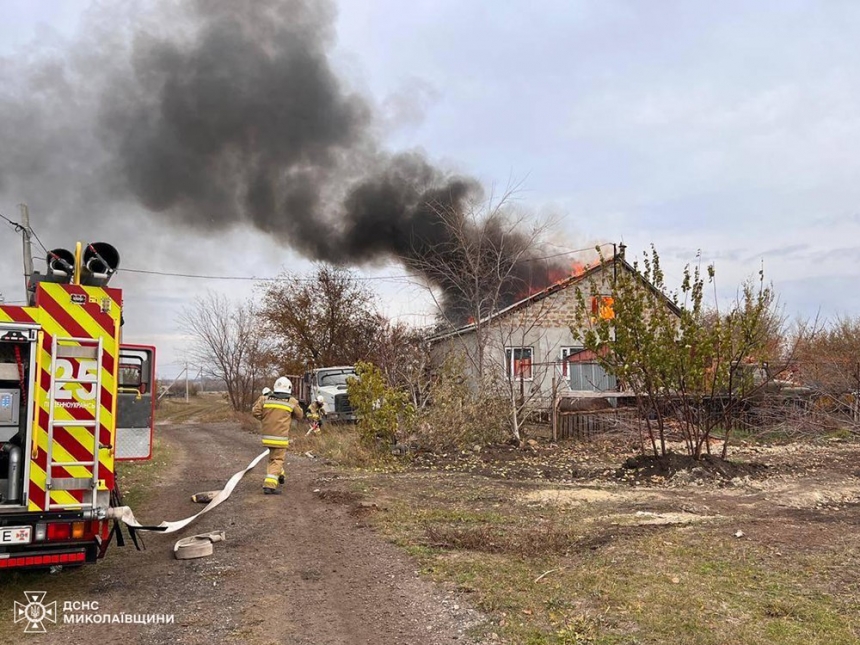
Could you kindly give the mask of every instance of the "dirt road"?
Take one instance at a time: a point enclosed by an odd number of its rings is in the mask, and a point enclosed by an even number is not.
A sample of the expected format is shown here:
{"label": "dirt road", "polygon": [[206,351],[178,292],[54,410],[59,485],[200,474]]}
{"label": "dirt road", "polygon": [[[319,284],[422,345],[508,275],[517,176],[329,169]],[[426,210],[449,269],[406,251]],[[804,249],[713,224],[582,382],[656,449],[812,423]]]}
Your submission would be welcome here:
{"label": "dirt road", "polygon": [[[308,458],[288,456],[286,493],[278,497],[261,495],[264,462],[244,478],[228,501],[176,535],[147,534],[145,552],[112,546],[105,562],[47,578],[46,601],[98,601],[98,614],[173,614],[174,624],[91,625],[62,624],[48,624],[46,635],[3,634],[13,642],[44,643],[196,643],[381,644],[431,644],[467,641],[466,631],[481,618],[451,593],[418,578],[414,564],[397,548],[379,539],[347,505],[334,503],[315,492],[332,473]],[[159,478],[145,505],[133,510],[143,523],[180,519],[201,510],[189,500],[194,492],[216,489],[262,450],[258,437],[239,430],[234,424],[188,424],[159,428],[159,435],[171,451],[170,467]],[[226,530],[227,541],[216,545],[213,557],[187,561],[173,560],[172,545],[180,537],[213,530]]]}

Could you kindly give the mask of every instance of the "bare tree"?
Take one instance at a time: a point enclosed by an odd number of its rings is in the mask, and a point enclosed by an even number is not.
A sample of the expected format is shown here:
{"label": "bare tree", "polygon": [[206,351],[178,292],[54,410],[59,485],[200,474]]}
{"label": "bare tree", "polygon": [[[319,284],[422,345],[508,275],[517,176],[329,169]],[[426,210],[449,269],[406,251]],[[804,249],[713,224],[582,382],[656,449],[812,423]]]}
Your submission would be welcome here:
{"label": "bare tree", "polygon": [[220,294],[209,292],[204,296],[196,298],[191,305],[183,310],[179,319],[182,329],[193,338],[189,353],[193,360],[201,366],[204,375],[224,382],[232,408],[237,411],[248,411],[259,392],[268,378],[266,337],[260,332],[259,318],[252,303],[237,303]]}
{"label": "bare tree", "polygon": [[[492,355],[498,358],[503,357],[504,361],[501,365],[498,360],[487,368],[494,391],[502,395],[506,403],[510,434],[516,442],[522,441],[522,430],[530,415],[537,408],[546,408],[551,403],[544,399],[543,387],[547,376],[555,367],[555,362],[535,360],[537,356],[547,357],[557,355],[560,348],[551,346],[545,326],[549,314],[557,307],[557,300],[551,296],[526,301],[518,309],[499,316],[487,324],[488,345],[493,348]],[[529,352],[530,358],[521,357],[517,362],[516,350]]]}
{"label": "bare tree", "polygon": [[374,350],[368,360],[379,367],[391,387],[408,391],[414,409],[422,409],[426,403],[430,384],[429,371],[429,351],[422,333],[417,329],[403,323],[394,323],[389,321],[379,329],[377,342]]}
{"label": "bare tree", "polygon": [[[440,323],[438,331],[451,333],[450,339],[465,359],[466,369],[477,387],[484,392],[491,391],[508,410],[509,428],[512,438],[519,442],[523,424],[539,391],[532,387],[533,373],[526,388],[523,372],[508,368],[507,348],[512,347],[517,336],[541,343],[541,323],[552,303],[549,299],[514,316],[498,317],[500,311],[548,285],[546,262],[541,264],[538,256],[552,223],[535,221],[512,210],[507,203],[511,193],[507,193],[497,203],[473,204],[466,212],[444,205],[432,205],[438,218],[436,226],[444,229],[444,234],[435,233],[434,238],[442,241],[431,244],[427,239],[416,238],[415,245],[422,250],[404,262],[427,280],[426,285],[437,307]],[[534,372],[536,363],[528,368]]]}
{"label": "bare tree", "polygon": [[797,357],[797,375],[808,385],[824,396],[837,397],[860,392],[860,318],[840,317],[833,321],[816,336],[803,339],[798,348]]}
{"label": "bare tree", "polygon": [[512,193],[508,192],[497,202],[486,204],[474,203],[465,212],[443,204],[431,205],[438,218],[437,226],[446,230],[444,235],[439,235],[443,242],[432,244],[418,236],[414,243],[424,251],[404,260],[407,265],[425,278],[428,290],[436,306],[440,322],[439,331],[454,330],[468,324],[475,335],[475,342],[461,345],[465,357],[479,380],[483,378],[486,366],[484,356],[487,345],[487,321],[505,306],[529,295],[532,268],[541,274],[540,262],[531,262],[535,250],[543,247],[542,242],[551,226],[549,222],[535,222],[525,215],[516,213],[506,206]]}
{"label": "bare tree", "polygon": [[380,331],[386,322],[376,309],[373,292],[358,280],[351,271],[329,265],[319,265],[312,276],[304,277],[285,275],[279,280],[264,286],[260,313],[274,345],[273,363],[287,373],[302,372],[310,362],[316,366],[351,365],[372,355],[376,347]]}

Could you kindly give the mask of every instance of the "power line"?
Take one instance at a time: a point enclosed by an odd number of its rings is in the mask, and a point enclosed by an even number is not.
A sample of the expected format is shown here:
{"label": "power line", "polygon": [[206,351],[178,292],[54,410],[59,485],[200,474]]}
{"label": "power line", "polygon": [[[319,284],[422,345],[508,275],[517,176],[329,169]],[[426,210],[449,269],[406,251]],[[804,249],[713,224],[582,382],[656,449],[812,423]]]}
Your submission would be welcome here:
{"label": "power line", "polygon": [[[122,268],[117,270],[117,273],[127,272],[147,275],[151,275],[197,279],[236,281],[274,282],[278,281],[301,282],[315,282],[317,278],[297,277],[286,276],[274,277],[236,276],[196,274],[162,271],[137,269]],[[409,276],[386,275],[388,276],[354,276],[354,280],[369,281],[379,280],[398,281],[409,281]]]}
{"label": "power line", "polygon": [[[166,271],[122,268],[117,272],[123,272],[170,277],[177,277],[193,279],[201,279],[235,281],[276,281],[313,282],[316,278],[288,277],[267,277],[223,275],[196,274]],[[575,249],[540,257],[524,258],[523,262],[535,262],[593,250],[595,246]],[[356,276],[355,280],[368,281],[384,280],[395,281],[412,281],[408,276],[388,275],[384,276]],[[597,246],[606,246],[613,243],[605,243]]]}
{"label": "power line", "polygon": [[[281,281],[304,282],[314,282],[316,278],[288,277],[266,277],[195,274],[178,272],[123,268],[116,271],[138,274],[195,279],[230,281],[272,282]],[[536,262],[594,250],[598,247],[607,246],[613,243],[603,243],[598,245],[565,251],[544,256],[537,257],[523,258],[522,262]],[[413,283],[409,276],[355,276],[354,279],[361,281],[404,281]],[[43,243],[31,225],[28,230],[34,237],[47,256],[51,253]],[[0,217],[14,227],[17,233],[24,230],[25,226],[11,220],[0,212]]]}
{"label": "power line", "polygon": [[278,280],[278,278],[261,278],[250,276],[225,276],[194,274],[149,270],[122,268],[117,270],[117,274],[122,272],[171,277],[176,277],[198,279],[225,280],[254,281],[271,281]]}
{"label": "power line", "polygon": [[15,228],[16,233],[24,230],[24,226],[21,224],[10,219],[1,213],[0,212],[0,217],[4,220],[9,224]]}
{"label": "power line", "polygon": [[597,248],[614,244],[610,242],[584,248],[571,250],[540,257],[523,259],[524,262],[538,261],[555,258],[582,252],[593,251]]}
{"label": "power line", "polygon": [[30,226],[29,231],[33,236],[36,240],[47,256],[50,255],[50,250],[49,252],[38,236],[32,226]]}
{"label": "power line", "polygon": [[26,227],[21,223],[13,221],[1,213],[0,212],[0,217],[10,225],[14,227],[16,233],[26,230],[34,237],[42,249],[45,251],[46,255],[49,255],[50,253],[41,240],[35,231],[32,226]]}

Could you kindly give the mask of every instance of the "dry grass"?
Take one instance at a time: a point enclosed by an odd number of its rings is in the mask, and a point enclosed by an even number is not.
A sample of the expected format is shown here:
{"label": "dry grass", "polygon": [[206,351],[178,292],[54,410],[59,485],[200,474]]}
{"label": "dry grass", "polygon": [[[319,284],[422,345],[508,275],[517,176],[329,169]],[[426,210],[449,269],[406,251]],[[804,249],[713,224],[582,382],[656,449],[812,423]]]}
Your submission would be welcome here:
{"label": "dry grass", "polygon": [[207,394],[191,397],[188,403],[183,399],[164,399],[159,402],[156,412],[156,418],[157,422],[171,423],[200,422],[200,423],[229,421],[234,419],[234,413],[227,399],[220,395]]}
{"label": "dry grass", "polygon": [[310,452],[317,457],[324,459],[341,466],[362,468],[375,467],[386,467],[390,468],[396,466],[396,462],[389,453],[370,449],[361,442],[355,425],[347,423],[327,423],[319,434],[305,435],[306,424],[298,423],[291,438],[290,451],[301,454]]}
{"label": "dry grass", "polygon": [[[495,632],[503,642],[524,645],[586,643],[592,645],[738,645],[850,645],[860,641],[860,584],[844,582],[846,573],[860,567],[860,538],[844,524],[832,546],[819,548],[812,555],[803,544],[782,546],[778,551],[764,542],[734,538],[735,523],[655,526],[617,526],[612,518],[640,509],[625,501],[624,495],[594,503],[571,506],[541,505],[524,501],[523,484],[470,476],[423,472],[379,475],[361,480],[367,496],[386,499],[386,512],[375,514],[372,520],[384,534],[416,557],[426,576],[455,586],[491,617],[486,632]],[[757,519],[743,516],[744,528]]]}
{"label": "dry grass", "polygon": [[575,527],[544,519],[525,526],[500,526],[491,522],[470,526],[463,526],[429,523],[425,530],[427,546],[434,547],[490,553],[500,553],[524,557],[539,557],[555,554],[567,554],[578,548],[584,536]]}
{"label": "dry grass", "polygon": [[126,462],[121,462],[116,465],[117,479],[119,488],[122,492],[124,504],[132,507],[139,506],[151,489],[156,479],[167,467],[171,458],[170,450],[167,445],[155,435],[152,458],[148,461]]}

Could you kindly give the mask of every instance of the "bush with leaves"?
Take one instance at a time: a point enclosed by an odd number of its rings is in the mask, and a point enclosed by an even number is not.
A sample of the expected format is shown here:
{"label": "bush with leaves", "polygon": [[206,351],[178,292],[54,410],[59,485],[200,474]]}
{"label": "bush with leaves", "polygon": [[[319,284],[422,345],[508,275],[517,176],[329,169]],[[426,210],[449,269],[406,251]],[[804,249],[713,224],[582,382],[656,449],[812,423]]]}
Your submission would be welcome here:
{"label": "bush with leaves", "polygon": [[392,387],[388,384],[381,370],[371,363],[359,362],[356,365],[356,377],[348,381],[348,394],[350,402],[358,417],[358,430],[363,444],[369,447],[374,447],[380,444],[387,446],[396,442],[399,427],[408,423],[415,413],[408,393]]}

